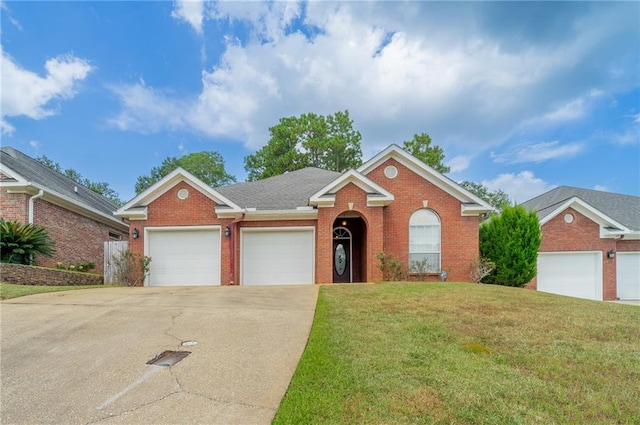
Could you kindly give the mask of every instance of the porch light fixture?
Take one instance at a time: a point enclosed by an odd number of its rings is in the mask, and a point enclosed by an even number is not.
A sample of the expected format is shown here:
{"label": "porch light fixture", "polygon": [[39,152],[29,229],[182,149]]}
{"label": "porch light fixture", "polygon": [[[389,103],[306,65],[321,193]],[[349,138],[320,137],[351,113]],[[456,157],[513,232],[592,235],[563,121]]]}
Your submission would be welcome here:
{"label": "porch light fixture", "polygon": [[134,228],[132,234],[133,239],[138,239],[139,237],[139,230],[136,228]]}
{"label": "porch light fixture", "polygon": [[229,226],[226,226],[225,229],[224,234],[226,238],[229,238],[231,234],[231,231]]}
{"label": "porch light fixture", "polygon": [[347,226],[347,221],[345,220],[343,220],[341,224],[343,225],[341,226]]}
{"label": "porch light fixture", "polygon": [[615,258],[616,254],[617,253],[613,250],[609,250],[607,253],[607,258],[611,259]]}

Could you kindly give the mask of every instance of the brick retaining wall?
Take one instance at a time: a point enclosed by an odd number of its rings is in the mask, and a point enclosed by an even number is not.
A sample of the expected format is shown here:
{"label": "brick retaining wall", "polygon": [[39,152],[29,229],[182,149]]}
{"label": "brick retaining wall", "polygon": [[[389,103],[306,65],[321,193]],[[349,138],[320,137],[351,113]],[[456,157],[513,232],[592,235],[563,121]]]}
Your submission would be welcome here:
{"label": "brick retaining wall", "polygon": [[0,281],[7,283],[27,285],[61,286],[70,285],[74,286],[87,285],[99,285],[103,284],[103,276],[98,274],[67,271],[49,268],[14,264],[0,264]]}

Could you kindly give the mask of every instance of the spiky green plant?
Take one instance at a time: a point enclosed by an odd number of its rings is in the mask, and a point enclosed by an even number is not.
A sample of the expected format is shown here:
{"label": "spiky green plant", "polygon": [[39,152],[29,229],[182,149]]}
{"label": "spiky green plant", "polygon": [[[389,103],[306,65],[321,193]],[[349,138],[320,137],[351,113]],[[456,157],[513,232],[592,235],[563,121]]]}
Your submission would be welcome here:
{"label": "spiky green plant", "polygon": [[6,221],[0,218],[0,252],[1,262],[5,263],[24,264],[29,265],[37,255],[52,256],[55,252],[54,243],[42,226],[34,224],[26,224],[15,221]]}

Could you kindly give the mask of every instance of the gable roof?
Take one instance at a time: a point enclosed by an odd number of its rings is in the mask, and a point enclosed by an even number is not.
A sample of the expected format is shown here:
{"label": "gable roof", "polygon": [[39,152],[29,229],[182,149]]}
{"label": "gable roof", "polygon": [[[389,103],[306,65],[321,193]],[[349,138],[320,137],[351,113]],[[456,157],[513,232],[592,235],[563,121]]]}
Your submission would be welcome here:
{"label": "gable roof", "polygon": [[560,186],[521,204],[521,206],[536,211],[542,225],[569,207],[576,209],[587,216],[600,224],[623,233],[640,233],[640,197],[566,186]]}
{"label": "gable roof", "polygon": [[106,221],[112,225],[120,225],[124,230],[128,226],[112,214],[118,207],[107,198],[78,183],[66,176],[54,170],[12,147],[6,146],[0,148],[0,171],[4,176],[0,182],[0,185],[17,192],[38,193],[40,189],[44,191],[44,198],[49,201],[85,215],[90,215],[95,218],[100,217],[102,221]]}
{"label": "gable roof", "polygon": [[294,210],[300,207],[305,207],[309,205],[309,198],[321,188],[338,177],[341,173],[310,167],[301,169],[276,176],[252,182],[237,183],[218,188],[221,193],[232,199],[243,208],[254,208],[258,210]]}
{"label": "gable roof", "polygon": [[356,170],[349,170],[338,177],[312,195],[309,199],[309,205],[334,207],[336,192],[350,183],[354,184],[367,193],[367,206],[382,206],[387,205],[394,200],[394,195],[376,183],[364,176]]}
{"label": "gable roof", "polygon": [[120,217],[126,217],[133,220],[147,218],[147,206],[180,182],[186,182],[192,187],[216,203],[216,212],[236,214],[242,211],[241,207],[215,189],[209,186],[201,180],[182,168],[178,167],[167,175],[136,196],[116,211],[115,214]]}
{"label": "gable roof", "polygon": [[401,164],[455,198],[461,202],[461,211],[462,215],[477,215],[493,211],[495,209],[485,201],[461,186],[457,183],[408,153],[397,145],[393,144],[360,166],[357,171],[365,176],[387,160],[393,158]]}

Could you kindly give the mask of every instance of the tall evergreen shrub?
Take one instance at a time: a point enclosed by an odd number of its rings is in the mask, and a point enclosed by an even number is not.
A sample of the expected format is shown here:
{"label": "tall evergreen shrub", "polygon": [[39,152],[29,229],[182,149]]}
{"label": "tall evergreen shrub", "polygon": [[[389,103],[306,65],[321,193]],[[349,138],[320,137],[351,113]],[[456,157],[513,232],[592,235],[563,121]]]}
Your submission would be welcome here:
{"label": "tall evergreen shrub", "polygon": [[536,275],[537,269],[537,256],[541,241],[541,233],[536,211],[527,211],[523,206],[506,206],[499,215],[495,215],[480,225],[480,254],[494,262],[495,268],[490,274],[483,278],[483,283],[497,284],[507,286],[522,287],[532,280]]}

